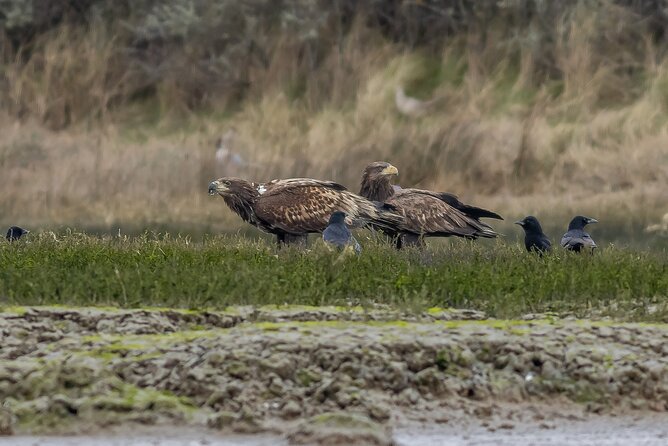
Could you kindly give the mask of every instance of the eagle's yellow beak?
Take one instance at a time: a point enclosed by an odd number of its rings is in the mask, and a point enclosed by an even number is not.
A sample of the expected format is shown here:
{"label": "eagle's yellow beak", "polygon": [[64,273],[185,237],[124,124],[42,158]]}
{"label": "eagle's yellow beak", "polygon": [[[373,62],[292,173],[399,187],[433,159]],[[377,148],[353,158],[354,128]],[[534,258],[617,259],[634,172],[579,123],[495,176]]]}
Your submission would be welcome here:
{"label": "eagle's yellow beak", "polygon": [[217,180],[215,181],[214,181],[209,184],[208,191],[209,195],[214,195],[218,193],[222,193],[228,190],[228,188],[218,180]]}
{"label": "eagle's yellow beak", "polygon": [[398,175],[398,170],[395,166],[391,165],[386,166],[381,172],[382,175]]}

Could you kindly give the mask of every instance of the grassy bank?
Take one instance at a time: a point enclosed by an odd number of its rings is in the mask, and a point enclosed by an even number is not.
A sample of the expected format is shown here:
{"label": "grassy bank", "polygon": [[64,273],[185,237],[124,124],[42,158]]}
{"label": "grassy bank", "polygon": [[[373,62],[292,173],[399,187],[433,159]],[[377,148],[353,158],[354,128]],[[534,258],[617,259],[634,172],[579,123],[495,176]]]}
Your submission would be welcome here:
{"label": "grassy bank", "polygon": [[668,321],[668,254],[665,250],[651,253],[607,248],[593,256],[580,256],[558,251],[542,259],[525,253],[519,245],[455,243],[434,245],[428,252],[396,252],[387,246],[367,240],[363,256],[344,259],[316,244],[310,252],[278,251],[261,241],[252,242],[230,237],[211,238],[197,244],[185,238],[152,237],[100,239],[79,234],[56,236],[43,234],[26,243],[0,244],[0,302],[6,305],[57,304],[82,305],[108,305],[124,307],[163,306],[185,308],[223,308],[229,305],[250,304],[358,305],[387,304],[403,308],[457,307],[483,310],[493,317],[518,317],[526,313],[545,312],[571,313],[578,316],[607,315],[634,321]]}

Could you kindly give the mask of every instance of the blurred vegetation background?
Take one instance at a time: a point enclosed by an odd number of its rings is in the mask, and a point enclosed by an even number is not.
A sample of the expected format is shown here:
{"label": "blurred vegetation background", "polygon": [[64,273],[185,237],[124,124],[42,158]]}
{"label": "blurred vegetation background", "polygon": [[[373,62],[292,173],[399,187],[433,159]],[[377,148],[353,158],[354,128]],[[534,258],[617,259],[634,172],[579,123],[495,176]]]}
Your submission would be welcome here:
{"label": "blurred vegetation background", "polygon": [[[630,237],[668,212],[668,1],[658,0],[162,0],[0,0],[0,223],[42,227],[63,225],[108,230],[149,227],[204,231],[230,231],[244,226],[221,202],[206,195],[208,181],[230,174],[258,181],[303,176],[335,180],[357,192],[362,168],[370,161],[387,160],[400,168],[400,184],[449,191],[501,213],[510,221],[500,229],[519,234],[509,223],[528,214],[537,214],[556,235],[576,212],[601,219],[600,231]],[[395,96],[399,87],[413,98],[428,101],[422,114],[400,113]]]}

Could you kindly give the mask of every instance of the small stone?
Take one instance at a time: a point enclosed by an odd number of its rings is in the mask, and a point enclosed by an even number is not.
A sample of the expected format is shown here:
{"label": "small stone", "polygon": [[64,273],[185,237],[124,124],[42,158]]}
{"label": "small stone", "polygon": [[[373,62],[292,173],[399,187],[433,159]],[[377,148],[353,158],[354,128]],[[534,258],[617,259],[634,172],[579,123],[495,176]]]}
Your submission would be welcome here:
{"label": "small stone", "polygon": [[225,356],[223,352],[219,351],[211,351],[206,355],[206,359],[205,359],[207,363],[208,364],[213,367],[217,367],[223,364],[225,360]]}
{"label": "small stone", "polygon": [[406,364],[402,362],[390,362],[387,366],[383,374],[383,380],[388,388],[398,392],[404,389],[408,386],[408,372]]}
{"label": "small stone", "polygon": [[444,388],[444,382],[442,374],[436,367],[429,367],[417,373],[415,377],[417,382],[420,386],[422,390],[427,390],[434,394],[439,394],[443,392]]}
{"label": "small stone", "polygon": [[15,422],[15,417],[9,409],[0,406],[0,436],[6,436],[13,435],[13,426]]}
{"label": "small stone", "polygon": [[296,374],[296,381],[302,386],[307,387],[322,380],[322,375],[315,371],[307,369],[300,369]]}
{"label": "small stone", "polygon": [[508,355],[499,355],[494,358],[494,367],[497,369],[503,369],[507,367],[509,363],[509,359]]}
{"label": "small stone", "polygon": [[476,359],[475,356],[471,350],[467,348],[464,348],[457,357],[456,360],[457,364],[463,367],[470,367]]}
{"label": "small stone", "polygon": [[412,388],[407,388],[400,394],[400,398],[404,404],[409,405],[414,405],[420,400],[420,396],[417,391]]}
{"label": "small stone", "polygon": [[244,409],[241,413],[240,417],[232,424],[232,430],[237,433],[249,434],[253,434],[265,431],[264,427],[257,416],[248,410]]}
{"label": "small stone", "polygon": [[233,423],[237,420],[237,416],[234,413],[226,411],[221,411],[211,416],[207,421],[208,427],[216,429],[225,429],[231,427]]}
{"label": "small stone", "polygon": [[247,379],[250,375],[250,370],[243,362],[237,361],[232,361],[226,365],[226,369],[227,373],[231,376],[238,379]]}
{"label": "small stone", "polygon": [[389,419],[391,414],[390,409],[383,405],[377,403],[375,404],[370,404],[367,408],[368,412],[372,419],[383,422]]}
{"label": "small stone", "polygon": [[601,337],[606,338],[613,337],[614,335],[614,331],[609,327],[605,326],[602,326],[598,327],[598,335]]}
{"label": "small stone", "polygon": [[223,391],[216,390],[206,399],[205,405],[211,407],[222,407],[227,399],[227,394]]}
{"label": "small stone", "polygon": [[237,397],[238,396],[242,393],[243,389],[243,388],[239,383],[235,382],[231,382],[231,383],[224,387],[224,390],[228,396],[228,397],[233,398]]}
{"label": "small stone", "polygon": [[276,396],[280,397],[284,395],[285,393],[285,387],[281,379],[274,375],[274,379],[272,379],[268,387],[269,391]]}
{"label": "small stone", "polygon": [[295,372],[295,365],[293,361],[286,355],[276,354],[265,360],[260,363],[261,367],[265,369],[273,372],[283,379],[287,379],[292,378]]}
{"label": "small stone", "polygon": [[100,333],[112,333],[116,331],[117,323],[114,321],[106,319],[102,319],[97,323],[96,327],[96,331]]}
{"label": "small stone", "polygon": [[493,412],[493,408],[490,406],[479,406],[475,408],[474,409],[474,414],[479,418],[489,418],[492,416]]}
{"label": "small stone", "polygon": [[283,406],[280,413],[282,417],[286,419],[290,419],[295,418],[301,415],[302,409],[300,405],[296,401],[292,400],[288,400]]}
{"label": "small stone", "polygon": [[432,358],[426,354],[422,351],[418,351],[409,356],[406,360],[409,370],[416,373],[421,371],[425,369],[430,366],[433,362]]}
{"label": "small stone", "polygon": [[636,398],[637,399],[632,399],[630,403],[632,408],[638,410],[646,410],[648,406],[647,401],[642,399]]}
{"label": "small stone", "polygon": [[340,391],[335,394],[335,400],[339,407],[343,409],[350,405],[352,401],[352,397],[351,397],[350,393],[347,392],[343,390]]}
{"label": "small stone", "polygon": [[317,389],[314,396],[318,402],[323,403],[334,396],[341,388],[340,384],[335,381],[331,379],[325,379]]}
{"label": "small stone", "polygon": [[390,430],[360,414],[337,412],[332,412],[315,416],[303,421],[293,431],[288,434],[287,438],[290,445],[351,445],[388,446],[394,445]]}

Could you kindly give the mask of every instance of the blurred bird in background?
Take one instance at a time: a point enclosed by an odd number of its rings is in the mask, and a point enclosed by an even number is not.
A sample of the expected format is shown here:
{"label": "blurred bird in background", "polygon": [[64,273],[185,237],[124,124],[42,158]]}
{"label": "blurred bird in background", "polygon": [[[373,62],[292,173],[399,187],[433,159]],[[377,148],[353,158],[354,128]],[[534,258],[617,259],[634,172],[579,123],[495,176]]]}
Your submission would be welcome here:
{"label": "blurred bird in background", "polygon": [[668,236],[668,212],[662,218],[660,223],[650,225],[645,228],[645,232],[657,234],[663,236]]}
{"label": "blurred bird in background", "polygon": [[415,117],[425,114],[430,108],[436,104],[437,99],[426,100],[421,100],[413,97],[407,96],[403,87],[397,86],[395,90],[395,104],[398,111],[403,115]]}

